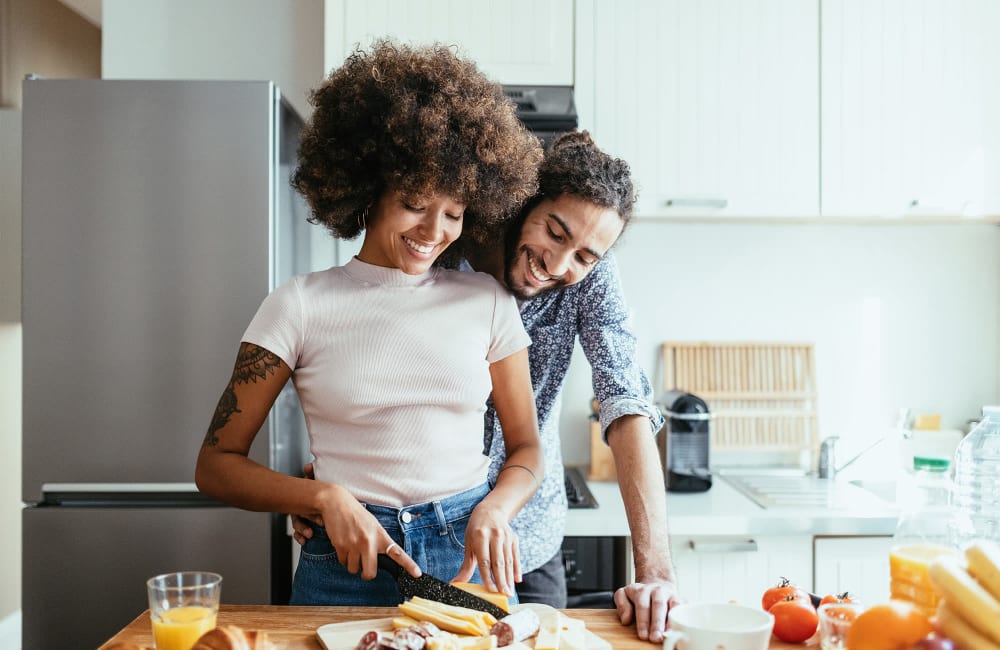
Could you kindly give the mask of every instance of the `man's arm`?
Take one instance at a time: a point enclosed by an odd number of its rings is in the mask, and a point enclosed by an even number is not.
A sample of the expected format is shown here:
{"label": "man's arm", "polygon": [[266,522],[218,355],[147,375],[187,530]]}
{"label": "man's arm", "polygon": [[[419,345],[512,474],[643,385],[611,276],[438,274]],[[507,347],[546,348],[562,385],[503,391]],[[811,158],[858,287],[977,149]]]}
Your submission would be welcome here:
{"label": "man's arm", "polygon": [[668,608],[677,602],[677,593],[668,540],[665,486],[654,437],[655,430],[664,420],[652,401],[652,388],[638,361],[636,341],[613,255],[608,254],[579,286],[578,334],[580,342],[591,366],[595,395],[600,403],[600,412],[606,439],[612,451],[631,534],[636,573],[634,582],[615,592],[615,601],[622,623],[635,622],[637,635],[640,639],[658,642],[662,640]]}
{"label": "man's arm", "polygon": [[607,428],[607,440],[614,456],[619,485],[631,534],[635,571],[634,582],[618,590],[615,595],[615,602],[623,623],[635,622],[639,638],[655,642],[662,641],[668,610],[677,603],[676,577],[670,554],[664,479],[648,417],[628,414],[617,419]]}

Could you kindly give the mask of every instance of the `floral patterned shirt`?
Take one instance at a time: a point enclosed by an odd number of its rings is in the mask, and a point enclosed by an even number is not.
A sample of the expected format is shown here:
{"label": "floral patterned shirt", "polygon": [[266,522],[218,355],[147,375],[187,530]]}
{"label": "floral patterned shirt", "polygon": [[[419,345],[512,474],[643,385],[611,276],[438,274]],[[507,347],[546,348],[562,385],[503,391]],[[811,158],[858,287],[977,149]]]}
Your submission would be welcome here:
{"label": "floral patterned shirt", "polygon": [[[608,253],[580,283],[518,303],[523,323],[532,340],[529,350],[530,367],[545,465],[545,477],[540,488],[511,523],[518,535],[522,570],[526,572],[536,569],[552,558],[561,549],[567,509],[559,428],[562,390],[577,337],[591,366],[594,393],[599,402],[602,432],[604,436],[611,422],[625,415],[637,414],[649,417],[654,433],[660,429],[664,421],[659,409],[654,406],[651,385],[636,358],[636,342],[614,258]],[[485,418],[485,447],[491,458],[489,477],[492,485],[505,458],[504,442],[494,406],[490,400]]]}

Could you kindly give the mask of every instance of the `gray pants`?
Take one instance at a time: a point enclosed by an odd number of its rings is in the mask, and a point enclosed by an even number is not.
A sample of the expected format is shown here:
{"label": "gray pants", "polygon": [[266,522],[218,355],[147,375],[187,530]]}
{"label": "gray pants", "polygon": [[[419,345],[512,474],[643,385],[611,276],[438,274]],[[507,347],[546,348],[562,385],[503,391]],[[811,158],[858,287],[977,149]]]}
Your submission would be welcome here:
{"label": "gray pants", "polygon": [[548,561],[540,567],[522,575],[522,582],[516,585],[516,591],[520,603],[543,603],[558,609],[567,608],[567,590],[564,566],[561,549]]}

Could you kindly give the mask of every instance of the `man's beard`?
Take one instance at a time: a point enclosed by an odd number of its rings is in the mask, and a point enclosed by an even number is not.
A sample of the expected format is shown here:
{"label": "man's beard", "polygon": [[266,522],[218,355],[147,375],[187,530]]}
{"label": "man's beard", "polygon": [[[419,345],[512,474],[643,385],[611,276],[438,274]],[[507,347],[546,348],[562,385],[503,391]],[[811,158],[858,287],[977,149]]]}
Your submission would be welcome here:
{"label": "man's beard", "polygon": [[513,247],[513,250],[509,250],[505,256],[505,266],[504,277],[508,290],[518,299],[523,301],[532,299],[563,288],[568,285],[565,280],[557,280],[541,288],[530,286],[526,282],[519,284],[515,283],[513,270],[518,264],[519,258],[523,256],[524,275],[530,273],[528,258],[531,254],[526,246],[522,245]]}

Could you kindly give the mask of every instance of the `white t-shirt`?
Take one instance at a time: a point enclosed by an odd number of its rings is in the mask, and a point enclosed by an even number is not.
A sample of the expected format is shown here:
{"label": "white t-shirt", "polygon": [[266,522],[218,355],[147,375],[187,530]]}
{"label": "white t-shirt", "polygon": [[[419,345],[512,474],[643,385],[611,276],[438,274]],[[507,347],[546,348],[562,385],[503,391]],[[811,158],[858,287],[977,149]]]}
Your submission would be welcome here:
{"label": "white t-shirt", "polygon": [[483,426],[486,401],[492,389],[488,365],[530,345],[514,299],[491,275],[434,268],[423,275],[409,275],[399,270],[369,265],[353,257],[345,266],[297,276],[271,293],[263,302],[242,338],[274,353],[288,365],[305,414],[317,479],[340,483],[362,502],[398,507],[435,500],[476,486],[486,481],[489,458],[483,454]]}

